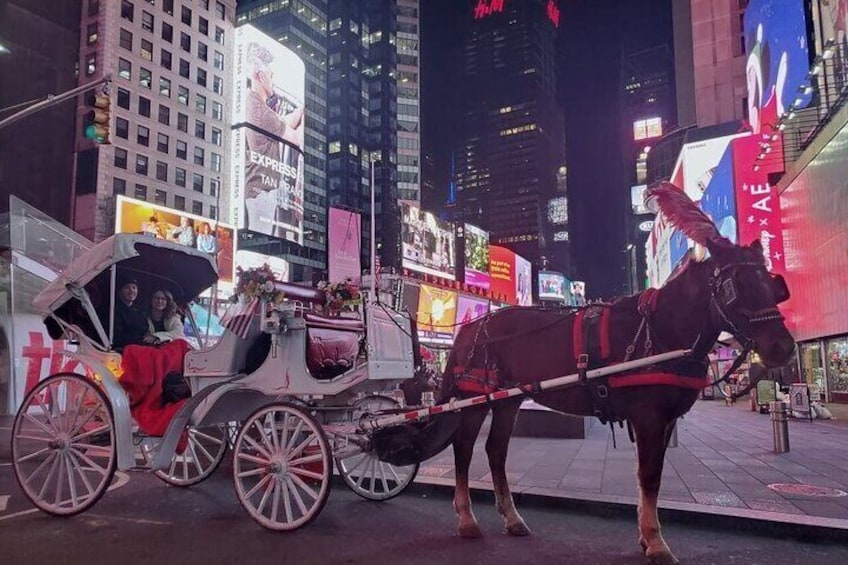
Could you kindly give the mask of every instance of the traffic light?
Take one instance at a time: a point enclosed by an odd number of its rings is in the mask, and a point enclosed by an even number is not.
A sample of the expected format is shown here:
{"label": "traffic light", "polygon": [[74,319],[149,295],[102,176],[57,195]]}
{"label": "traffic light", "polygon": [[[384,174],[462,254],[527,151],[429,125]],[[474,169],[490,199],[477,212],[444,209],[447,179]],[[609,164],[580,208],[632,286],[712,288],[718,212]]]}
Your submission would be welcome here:
{"label": "traffic light", "polygon": [[106,93],[99,93],[88,97],[87,104],[91,109],[86,113],[84,121],[84,133],[86,138],[91,141],[98,144],[109,144],[110,126],[110,113],[111,99]]}

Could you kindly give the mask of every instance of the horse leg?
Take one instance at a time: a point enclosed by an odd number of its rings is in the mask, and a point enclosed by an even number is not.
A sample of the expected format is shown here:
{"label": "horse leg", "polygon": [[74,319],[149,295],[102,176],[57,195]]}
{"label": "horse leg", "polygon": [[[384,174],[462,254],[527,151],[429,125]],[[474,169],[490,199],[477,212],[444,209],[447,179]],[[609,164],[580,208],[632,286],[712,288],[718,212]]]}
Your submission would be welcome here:
{"label": "horse leg", "polygon": [[674,420],[653,416],[632,422],[636,438],[638,457],[638,472],[639,494],[638,517],[639,541],[646,555],[655,565],[673,565],[679,563],[668,547],[662,536],[658,518],[657,505],[666,448],[666,440]]}
{"label": "horse leg", "polygon": [[473,407],[461,411],[461,421],[453,440],[455,463],[455,485],[454,507],[459,519],[458,531],[461,537],[468,538],[478,538],[483,536],[472,510],[469,488],[469,469],[475,442],[483,422],[488,411],[488,407]]}
{"label": "horse leg", "polygon": [[516,401],[502,401],[496,404],[493,408],[492,424],[487,441],[486,447],[492,478],[497,511],[503,517],[507,531],[510,535],[519,536],[525,536],[530,534],[530,530],[516,510],[506,474],[505,467],[508,451],[509,442],[521,403],[520,399]]}

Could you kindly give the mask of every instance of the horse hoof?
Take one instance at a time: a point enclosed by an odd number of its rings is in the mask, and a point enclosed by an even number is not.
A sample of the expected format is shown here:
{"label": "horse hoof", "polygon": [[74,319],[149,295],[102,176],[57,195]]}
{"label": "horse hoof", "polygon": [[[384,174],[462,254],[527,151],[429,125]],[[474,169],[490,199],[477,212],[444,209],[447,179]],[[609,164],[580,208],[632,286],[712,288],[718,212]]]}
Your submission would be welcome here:
{"label": "horse hoof", "polygon": [[507,527],[507,531],[509,535],[514,536],[528,536],[531,534],[531,530],[522,522],[517,523]]}
{"label": "horse hoof", "polygon": [[639,545],[641,546],[643,553],[643,554],[647,552],[648,548],[648,546],[647,542],[643,539],[640,538],[639,541]]}
{"label": "horse hoof", "polygon": [[459,526],[459,534],[462,538],[469,539],[477,539],[483,537],[482,532],[477,524],[468,524]]}
{"label": "horse hoof", "polygon": [[669,552],[663,552],[648,556],[652,565],[679,565],[679,561],[674,555]]}

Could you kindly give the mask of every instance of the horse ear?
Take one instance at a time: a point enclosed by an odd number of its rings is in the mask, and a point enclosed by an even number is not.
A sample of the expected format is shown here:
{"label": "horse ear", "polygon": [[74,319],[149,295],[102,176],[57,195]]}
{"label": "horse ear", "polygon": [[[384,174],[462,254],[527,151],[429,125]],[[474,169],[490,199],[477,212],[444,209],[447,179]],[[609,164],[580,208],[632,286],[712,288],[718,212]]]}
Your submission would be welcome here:
{"label": "horse ear", "polygon": [[706,246],[710,253],[710,255],[718,260],[723,256],[727,248],[726,240],[718,240],[710,238],[706,242]]}
{"label": "horse ear", "polygon": [[761,252],[763,251],[762,245],[760,240],[759,239],[755,239],[750,245],[749,247],[754,250]]}

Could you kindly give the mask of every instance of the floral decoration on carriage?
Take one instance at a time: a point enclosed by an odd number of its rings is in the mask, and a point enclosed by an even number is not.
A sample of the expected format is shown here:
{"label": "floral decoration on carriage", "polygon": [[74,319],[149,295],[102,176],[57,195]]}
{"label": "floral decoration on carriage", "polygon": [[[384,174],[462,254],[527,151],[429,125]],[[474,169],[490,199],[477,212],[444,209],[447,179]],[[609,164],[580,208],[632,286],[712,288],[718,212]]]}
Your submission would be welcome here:
{"label": "floral decoration on carriage", "polygon": [[358,286],[354,284],[353,280],[349,277],[335,284],[326,281],[322,281],[317,284],[319,289],[324,291],[325,295],[324,312],[330,316],[340,316],[342,312],[356,312],[358,308],[362,303],[362,298]]}
{"label": "floral decoration on carriage", "polygon": [[276,283],[281,282],[271,268],[267,262],[263,266],[247,269],[237,268],[235,293],[230,298],[230,302],[248,301],[259,299],[271,304],[281,304],[285,299],[285,293],[276,289]]}

